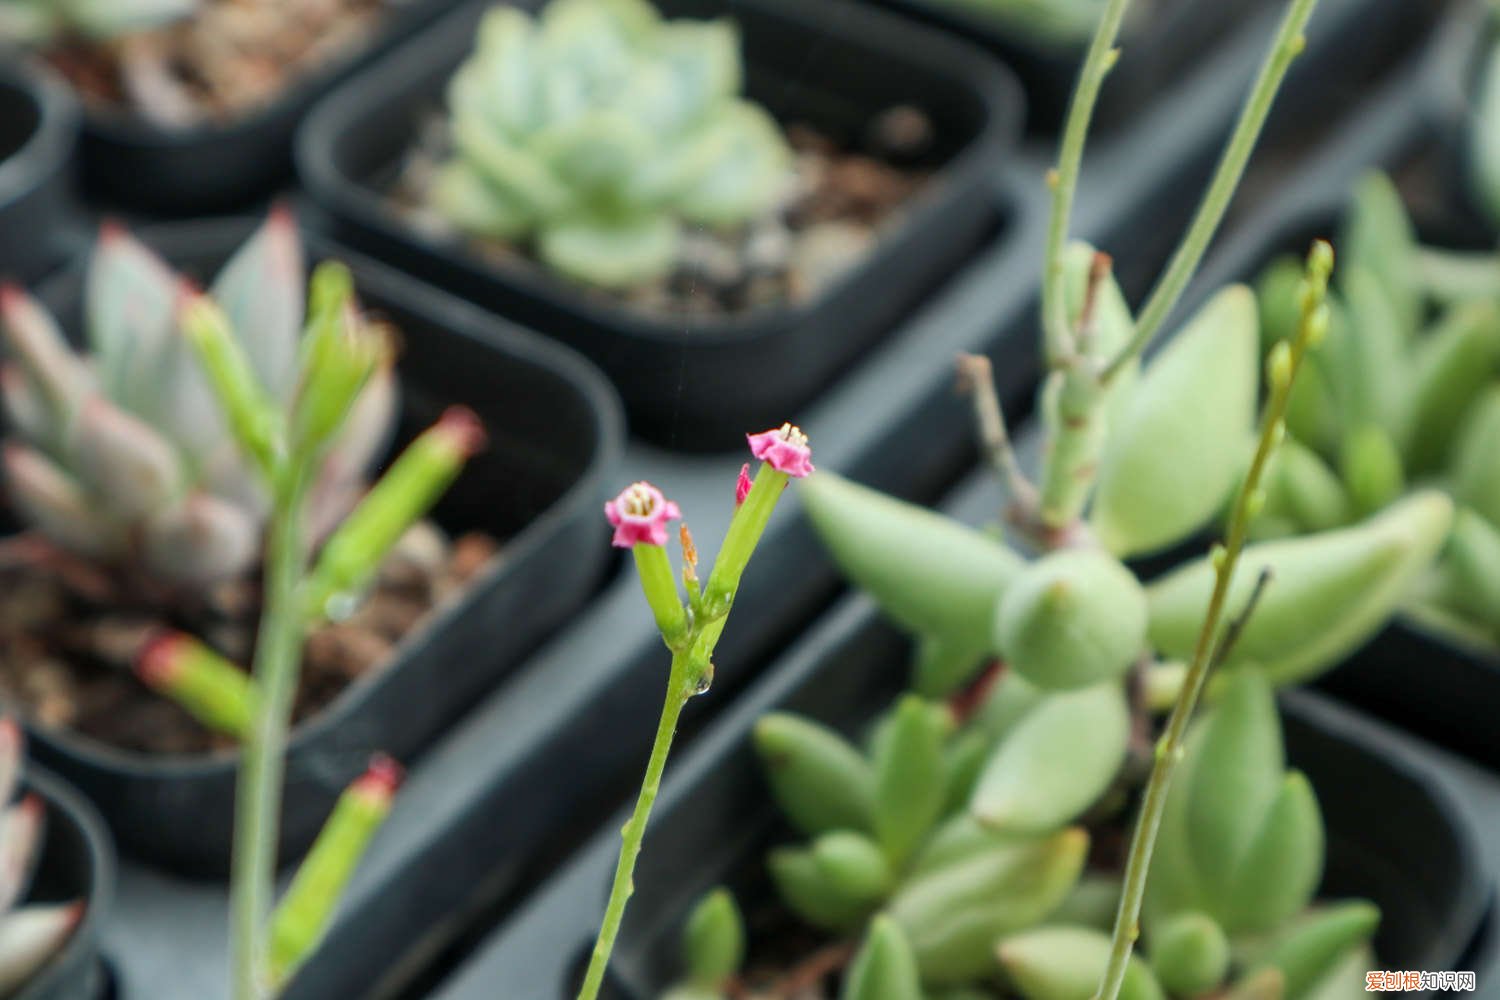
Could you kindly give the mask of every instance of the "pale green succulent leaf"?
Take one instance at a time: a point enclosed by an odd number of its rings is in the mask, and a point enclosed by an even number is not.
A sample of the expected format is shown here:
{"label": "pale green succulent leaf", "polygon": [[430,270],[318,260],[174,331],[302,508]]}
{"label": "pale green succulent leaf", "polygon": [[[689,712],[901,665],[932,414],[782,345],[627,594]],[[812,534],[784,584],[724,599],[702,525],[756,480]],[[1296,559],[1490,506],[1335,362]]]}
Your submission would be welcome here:
{"label": "pale green succulent leaf", "polygon": [[648,215],[612,221],[582,217],[543,226],[537,239],[540,257],[561,274],[580,282],[607,288],[626,288],[665,276],[670,271],[677,252],[679,233],[677,224],[667,215]]}
{"label": "pale green succulent leaf", "polygon": [[1295,771],[1285,774],[1279,790],[1235,868],[1221,912],[1224,925],[1233,932],[1269,930],[1279,926],[1305,908],[1312,901],[1323,872],[1325,841],[1322,819],[1314,791],[1304,775]]}
{"label": "pale green succulent leaf", "polygon": [[771,713],[757,721],[754,731],[754,742],[776,801],[791,823],[810,836],[839,829],[870,831],[873,826],[875,778],[868,762],[843,736],[812,720],[785,713]]}
{"label": "pale green succulent leaf", "polygon": [[734,900],[727,890],[720,888],[708,894],[696,904],[690,913],[683,932],[682,951],[687,975],[690,983],[703,988],[716,988],[738,971],[745,953],[745,931],[742,917]]}
{"label": "pale green succulent leaf", "polygon": [[1231,957],[1229,940],[1223,928],[1208,914],[1189,911],[1173,917],[1153,932],[1150,944],[1150,966],[1162,986],[1173,996],[1199,996],[1209,993],[1222,983],[1229,970]]}
{"label": "pale green succulent leaf", "polygon": [[1392,309],[1390,317],[1398,336],[1398,342],[1406,343],[1415,335],[1423,310],[1417,262],[1418,248],[1416,233],[1400,194],[1391,179],[1383,173],[1371,171],[1359,181],[1336,242],[1340,257],[1337,269],[1342,289],[1351,293],[1350,279],[1364,273],[1382,293]]}
{"label": "pale green succulent leaf", "polygon": [[911,946],[899,925],[887,916],[879,915],[873,920],[863,943],[852,961],[840,995],[841,1000],[923,1000],[923,992]]}
{"label": "pale green succulent leaf", "polygon": [[[1103,978],[1111,948],[1109,935],[1093,929],[1063,925],[1036,928],[1008,937],[997,945],[1000,963],[1010,981],[1025,1000],[1092,1000]],[[1119,996],[1120,1000],[1165,1000],[1165,994],[1146,963],[1137,956],[1131,956]]]}
{"label": "pale green succulent leaf", "polygon": [[1341,963],[1350,951],[1359,948],[1373,936],[1380,922],[1380,910],[1364,900],[1327,905],[1311,912],[1286,929],[1264,960],[1264,964],[1277,968],[1284,974],[1285,1000],[1301,1000]]}
{"label": "pale green succulent leaf", "polygon": [[1456,499],[1485,517],[1493,525],[1500,525],[1500,462],[1495,459],[1500,453],[1500,385],[1495,385],[1485,391],[1470,410],[1455,446],[1449,469],[1453,493]]}
{"label": "pale green succulent leaf", "polygon": [[898,702],[887,733],[874,756],[874,795],[873,826],[877,839],[893,864],[901,865],[921,841],[940,814],[945,801],[943,747],[946,733],[926,702],[914,695],[907,695]]}

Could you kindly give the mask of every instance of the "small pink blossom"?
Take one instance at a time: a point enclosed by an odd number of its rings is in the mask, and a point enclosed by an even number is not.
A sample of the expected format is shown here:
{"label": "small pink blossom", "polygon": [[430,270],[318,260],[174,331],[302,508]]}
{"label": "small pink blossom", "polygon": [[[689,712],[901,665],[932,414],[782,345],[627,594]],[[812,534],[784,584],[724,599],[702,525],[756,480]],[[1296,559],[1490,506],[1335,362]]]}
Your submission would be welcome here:
{"label": "small pink blossom", "polygon": [[681,514],[677,504],[666,499],[659,489],[644,481],[634,483],[604,505],[606,517],[615,528],[612,545],[623,548],[631,548],[640,543],[662,546],[667,543],[667,523],[681,518]]}
{"label": "small pink blossom", "polygon": [[735,492],[735,504],[737,508],[743,504],[752,487],[752,481],[749,475],[749,464],[745,463],[739,472]]}
{"label": "small pink blossom", "polygon": [[803,478],[815,470],[810,460],[811,453],[807,436],[796,426],[786,423],[779,428],[747,436],[753,456],[770,464],[773,468],[794,478]]}

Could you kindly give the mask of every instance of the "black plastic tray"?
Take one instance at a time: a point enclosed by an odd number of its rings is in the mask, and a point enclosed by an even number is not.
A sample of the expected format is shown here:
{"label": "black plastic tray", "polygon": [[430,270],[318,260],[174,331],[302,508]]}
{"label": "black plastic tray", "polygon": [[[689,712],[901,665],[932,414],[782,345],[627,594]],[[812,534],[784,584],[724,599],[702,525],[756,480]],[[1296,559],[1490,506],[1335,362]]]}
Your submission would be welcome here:
{"label": "black plastic tray", "polygon": [[400,0],[365,43],[295,80],[274,102],[227,123],[209,123],[181,129],[165,129],[126,114],[91,110],[86,113],[81,151],[83,179],[90,194],[129,209],[182,216],[240,209],[260,200],[285,181],[291,172],[291,144],[296,127],[315,102],[341,81],[453,6],[458,0]]}
{"label": "black plastic tray", "polygon": [[[296,728],[291,738],[282,829],[283,861],[310,844],[337,795],[378,749],[404,760],[412,758],[554,628],[570,618],[592,592],[610,559],[599,506],[617,466],[621,444],[618,403],[597,371],[573,354],[313,237],[306,242],[310,262],[332,257],[349,262],[365,305],[389,317],[403,335],[400,441],[409,440],[449,404],[462,402],[477,411],[489,431],[489,443],[434,512],[438,522],[452,532],[481,528],[503,542],[502,556],[475,578],[460,599],[439,609],[397,647],[392,662],[356,682],[327,709]],[[71,779],[99,805],[127,851],[177,871],[211,874],[227,872],[237,755],[152,756],[121,751],[63,730],[32,728],[34,755]],[[250,219],[162,225],[141,235],[168,260],[191,275],[206,279],[251,232]],[[42,294],[68,330],[80,330],[82,262],[44,284]]]}
{"label": "black plastic tray", "polygon": [[[676,935],[693,901],[716,884],[765,884],[758,867],[767,845],[782,831],[749,739],[754,722],[769,710],[791,710],[852,731],[902,690],[909,650],[866,600],[851,598],[764,676],[677,766],[664,789],[635,879],[637,889],[615,953],[612,996],[646,1000],[659,996],[677,974]],[[1318,794],[1328,837],[1323,894],[1369,898],[1384,912],[1375,948],[1383,965],[1401,969],[1452,969],[1473,940],[1487,904],[1490,873],[1483,866],[1472,821],[1432,761],[1389,745],[1383,726],[1316,695],[1298,691],[1282,697],[1289,762],[1307,774]],[[618,848],[617,824],[606,824],[585,851],[483,944],[474,957],[434,994],[434,1000],[480,1000],[503,988],[508,1000],[565,1000],[592,943]]]}
{"label": "black plastic tray", "polygon": [[[398,158],[410,145],[423,115],[442,106],[441,95],[455,68],[472,50],[476,22],[491,0],[477,0],[342,87],[314,112],[298,136],[298,162],[302,177],[340,239],[579,349],[607,371],[625,398],[633,432],[658,443],[696,450],[735,447],[747,426],[772,425],[802,407],[1003,224],[1003,216],[985,188],[1013,146],[1022,115],[1019,89],[1008,72],[974,48],[884,13],[837,0],[739,0],[727,9],[743,32],[749,93],[784,121],[809,120],[835,135],[854,136],[889,107],[908,103],[925,109],[935,126],[935,174],[859,265],[804,304],[773,307],[715,321],[653,317],[597,299],[539,270],[497,266],[454,240],[438,240],[414,230],[385,205],[382,191]],[[723,0],[666,0],[661,7],[670,16],[707,16],[726,12]]]}
{"label": "black plastic tray", "polygon": [[68,238],[75,226],[71,165],[79,124],[79,111],[64,88],[49,77],[22,73],[18,66],[0,65],[0,279],[30,280],[56,265],[68,246]]}

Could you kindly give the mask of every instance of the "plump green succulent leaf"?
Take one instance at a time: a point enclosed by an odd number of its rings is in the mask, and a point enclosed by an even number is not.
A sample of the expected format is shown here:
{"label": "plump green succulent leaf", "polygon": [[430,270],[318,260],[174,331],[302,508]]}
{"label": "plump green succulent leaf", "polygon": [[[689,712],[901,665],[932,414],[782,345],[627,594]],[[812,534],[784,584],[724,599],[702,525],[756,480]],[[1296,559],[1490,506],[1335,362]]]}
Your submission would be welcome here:
{"label": "plump green succulent leaf", "polygon": [[1500,384],[1485,391],[1469,413],[1455,447],[1449,471],[1455,498],[1485,517],[1491,524],[1500,525],[1500,463],[1494,459],[1500,452]]}
{"label": "plump green succulent leaf", "polygon": [[1406,484],[1400,454],[1393,439],[1384,427],[1374,424],[1364,424],[1351,430],[1343,440],[1340,461],[1341,475],[1356,513],[1364,516],[1381,509],[1400,495]]}
{"label": "plump green succulent leaf", "polygon": [[1284,978],[1284,997],[1288,1000],[1301,1000],[1329,974],[1351,950],[1359,947],[1372,937],[1380,921],[1380,910],[1372,904],[1364,901],[1351,901],[1327,906],[1311,912],[1286,931],[1265,958],[1264,963],[1280,970]]}
{"label": "plump green succulent leaf", "polygon": [[935,829],[908,866],[907,873],[914,876],[936,871],[995,848],[1014,844],[1031,838],[997,832],[983,825],[967,812],[952,814]]}
{"label": "plump green succulent leaf", "polygon": [[160,509],[175,500],[184,483],[185,470],[170,443],[146,423],[99,395],[85,402],[71,430],[68,445],[70,463],[86,489],[96,496],[107,498],[111,509],[122,517],[139,517]]}
{"label": "plump green succulent leaf", "polygon": [[1075,690],[1122,676],[1145,648],[1147,609],[1146,594],[1133,574],[1115,558],[1099,550],[1079,548],[1053,552],[1025,566],[1004,591],[996,615],[993,648],[1019,674],[1038,687],[1050,690]]}
{"label": "plump green succulent leaf", "polygon": [[1200,723],[1204,733],[1193,749],[1195,755],[1191,786],[1186,787],[1190,854],[1201,884],[1209,900],[1227,899],[1242,859],[1246,857],[1256,833],[1281,789],[1284,761],[1281,730],[1271,686],[1255,669],[1244,669],[1229,675],[1219,700]]}
{"label": "plump green succulent leaf", "polygon": [[742,917],[733,897],[727,890],[720,888],[708,894],[696,904],[690,913],[684,928],[681,948],[687,977],[691,984],[707,989],[716,988],[739,970],[745,951],[745,931]]}
{"label": "plump green succulent leaf", "polygon": [[1274,453],[1266,477],[1266,506],[1262,517],[1285,517],[1295,528],[1296,533],[1326,531],[1342,526],[1355,518],[1350,498],[1339,477],[1315,452],[1294,438],[1287,438]]}
{"label": "plump green succulent leaf", "polygon": [[42,453],[14,442],[7,442],[2,451],[7,494],[17,515],[69,550],[88,557],[108,557],[123,551],[126,540],[118,527],[104,520],[92,509],[81,485],[63,469]]}
{"label": "plump green succulent leaf", "polygon": [[993,742],[984,732],[966,727],[950,740],[944,752],[943,765],[943,783],[945,794],[941,815],[949,815],[964,808],[970,799],[989,756]]}
{"label": "plump green succulent leaf", "polygon": [[[1110,937],[1102,932],[1088,928],[1056,925],[1033,929],[1005,938],[998,946],[999,961],[1009,980],[1026,1000],[1092,1000],[1102,980],[1110,955]],[[1165,994],[1147,964],[1135,955],[1131,957],[1119,996],[1123,1000],[1165,1000]]]}
{"label": "plump green succulent leaf", "polygon": [[914,692],[927,698],[941,698],[952,694],[972,679],[986,661],[985,651],[958,646],[944,639],[936,637],[926,637],[919,640],[913,664],[911,686]]}
{"label": "plump green succulent leaf", "polygon": [[923,993],[912,948],[900,926],[888,916],[880,915],[873,920],[863,943],[853,959],[840,996],[842,1000],[923,1000]]}
{"label": "plump green succulent leaf", "polygon": [[148,570],[163,579],[187,583],[204,584],[249,570],[260,555],[260,524],[245,508],[202,491],[189,494],[179,503],[164,507],[149,514],[144,523],[144,564]]}
{"label": "plump green succulent leaf", "polygon": [[989,650],[995,605],[1003,591],[1025,565],[1020,556],[983,533],[927,509],[900,501],[827,472],[816,472],[803,481],[800,495],[812,525],[847,578],[877,601],[885,613],[910,632],[926,637],[938,637],[963,648]]}
{"label": "plump green succulent leaf", "polygon": [[1489,300],[1463,302],[1451,308],[1417,346],[1414,358],[1412,401],[1402,440],[1406,464],[1416,476],[1436,472],[1446,465],[1461,425],[1485,386],[1494,378],[1500,358],[1500,304]]}
{"label": "plump green succulent leaf", "polygon": [[[1415,229],[1395,185],[1387,175],[1372,170],[1359,181],[1336,244],[1340,257],[1338,272],[1343,290],[1351,290],[1350,282],[1357,275],[1366,274],[1384,295],[1391,308],[1391,318],[1407,340],[1415,333],[1422,315],[1423,301],[1419,284],[1418,247]],[[1369,335],[1361,329],[1360,337]]]}
{"label": "plump green succulent leaf", "polygon": [[1278,341],[1294,339],[1300,320],[1299,292],[1305,271],[1305,263],[1296,254],[1283,254],[1272,260],[1259,274],[1255,287],[1257,310],[1260,326],[1261,354],[1268,352]]}
{"label": "plump green succulent leaf", "polygon": [[688,139],[675,170],[681,184],[677,189],[677,207],[685,221],[722,228],[766,213],[773,205],[787,184],[789,155],[776,122],[762,108],[744,101],[732,101],[727,108]]}
{"label": "plump green succulent leaf", "polygon": [[1153,931],[1150,946],[1150,965],[1158,980],[1167,992],[1175,996],[1197,996],[1208,993],[1222,983],[1229,970],[1231,957],[1229,940],[1223,928],[1209,915],[1201,912],[1190,911],[1172,917]]}
{"label": "plump green succulent leaf", "polygon": [[538,250],[542,258],[560,273],[578,281],[608,288],[626,288],[637,285],[665,272],[676,254],[679,236],[678,225],[666,215],[642,215],[618,219],[578,217],[562,219],[544,226],[538,237]]}
{"label": "plump green succulent leaf", "polygon": [[1316,796],[1305,776],[1294,770],[1283,777],[1281,786],[1235,868],[1221,911],[1226,925],[1235,932],[1270,930],[1292,918],[1312,901],[1322,875],[1325,844],[1323,824]]}
{"label": "plump green succulent leaf", "polygon": [[1346,327],[1343,335],[1327,342],[1331,362],[1340,366],[1337,383],[1343,391],[1343,419],[1347,428],[1374,424],[1393,436],[1399,433],[1406,418],[1407,351],[1414,329],[1405,327],[1393,299],[1398,294],[1370,269],[1355,267],[1346,262],[1339,267],[1343,282]]}
{"label": "plump green succulent leaf", "polygon": [[938,817],[945,801],[943,748],[947,732],[942,720],[934,715],[929,704],[916,695],[907,695],[898,702],[887,733],[874,756],[874,795],[873,824],[876,838],[893,864],[900,866],[922,840]]}
{"label": "plump green succulent leaf", "polygon": [[1453,529],[1445,549],[1444,569],[1451,582],[1451,602],[1458,610],[1493,629],[1500,629],[1500,574],[1495,571],[1500,565],[1500,529],[1469,509],[1461,508],[1456,514]]}
{"label": "plump green succulent leaf", "polygon": [[994,974],[995,966],[994,943],[1003,936],[1036,924],[1057,908],[1079,878],[1087,852],[1088,836],[1081,828],[1070,828],[1041,839],[1012,839],[909,878],[891,902],[887,911],[899,922],[912,942],[923,982],[934,987],[967,984]]}
{"label": "plump green succulent leaf", "polygon": [[237,249],[215,278],[209,294],[222,307],[257,376],[274,397],[286,403],[295,393],[299,345],[304,318],[307,313],[305,263],[303,249],[294,217],[284,206],[276,206],[252,236]]}
{"label": "plump green succulent leaf", "polygon": [[767,868],[780,897],[790,910],[811,926],[838,933],[847,932],[861,925],[873,909],[872,900],[846,894],[827,875],[810,849],[788,848],[773,850],[767,858]]}
{"label": "plump green succulent leaf", "polygon": [[803,832],[812,835],[840,829],[871,831],[874,808],[874,776],[867,760],[841,735],[814,721],[784,713],[771,713],[759,719],[754,728],[754,741],[776,801],[791,823]]}
{"label": "plump green succulent leaf", "polygon": [[1256,301],[1250,289],[1233,285],[1214,296],[1148,365],[1118,423],[1112,427],[1103,456],[1090,523],[1107,549],[1121,557],[1159,550],[1178,541],[1204,526],[1221,507],[1242,467],[1254,420],[1258,374]]}
{"label": "plump green succulent leaf", "polygon": [[1023,718],[1049,697],[1052,693],[1035,685],[1014,670],[1004,669],[985,695],[982,701],[967,722],[966,729],[981,732],[993,743],[1010,733]]}
{"label": "plump green succulent leaf", "polygon": [[843,899],[875,905],[882,901],[894,885],[895,872],[880,844],[863,834],[847,830],[838,830],[819,836],[811,845],[812,854],[821,874]]}
{"label": "plump green succulent leaf", "polygon": [[1336,455],[1342,431],[1342,415],[1335,391],[1335,382],[1328,374],[1326,365],[1319,364],[1317,356],[1309,356],[1305,360],[1289,395],[1285,421],[1291,436],[1306,443],[1320,455]]}
{"label": "plump green succulent leaf", "polygon": [[1047,918],[1054,923],[1076,925],[1106,931],[1112,930],[1118,911],[1122,890],[1121,880],[1118,876],[1096,871],[1085,871],[1068,895]]}
{"label": "plump green succulent leaf", "polygon": [[1103,794],[1123,763],[1129,736],[1129,713],[1120,684],[1107,682],[1091,688],[1052,695],[1030,712],[998,746],[982,772],[969,806],[975,817],[994,830],[1015,833],[1044,833],[1056,829],[1076,818]]}
{"label": "plump green succulent leaf", "polygon": [[[1419,575],[1429,567],[1445,539],[1452,520],[1452,501],[1434,490],[1415,492],[1361,525],[1330,532],[1248,546],[1228,597],[1228,608],[1243,608],[1261,570],[1270,570],[1274,578],[1229,657],[1228,665],[1257,664],[1276,685],[1302,681],[1327,668],[1374,633],[1399,605]],[[1191,654],[1213,582],[1213,569],[1206,558],[1187,565],[1148,586],[1150,637],[1159,654],[1183,659]]]}
{"label": "plump green succulent leaf", "polygon": [[[518,146],[489,127],[481,108],[454,107],[452,130],[454,143],[463,160],[487,186],[496,190],[519,211],[538,218],[552,218],[570,210],[576,202],[572,193],[551,172],[538,154]],[[453,220],[458,224],[468,220]]]}

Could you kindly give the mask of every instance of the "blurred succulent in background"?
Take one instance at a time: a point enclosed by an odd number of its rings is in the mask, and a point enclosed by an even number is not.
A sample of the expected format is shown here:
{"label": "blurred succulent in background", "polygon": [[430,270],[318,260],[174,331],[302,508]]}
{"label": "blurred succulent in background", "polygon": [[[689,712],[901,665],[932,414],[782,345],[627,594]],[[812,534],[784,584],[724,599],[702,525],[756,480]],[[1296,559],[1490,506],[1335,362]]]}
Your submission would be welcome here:
{"label": "blurred succulent in background", "polygon": [[553,0],[536,19],[512,6],[497,7],[483,18],[476,51],[452,78],[448,95],[454,156],[440,171],[430,195],[437,210],[458,227],[474,235],[508,241],[528,241],[543,262],[573,280],[610,288],[626,288],[668,273],[676,258],[681,225],[732,227],[765,213],[782,193],[789,176],[790,153],[775,122],[764,109],[738,96],[742,83],[738,32],[729,21],[665,21],[646,0]]}
{"label": "blurred succulent in background", "polygon": [[[261,473],[234,438],[191,345],[179,329],[179,310],[198,293],[145,247],[116,226],[106,224],[89,262],[82,313],[88,355],[74,354],[46,308],[14,285],[0,289],[0,326],[8,356],[0,373],[0,393],[11,428],[2,456],[10,501],[23,520],[65,549],[122,572],[135,581],[170,587],[204,584],[243,573],[260,559],[268,496]],[[299,341],[306,311],[302,246],[291,214],[278,209],[220,271],[208,293],[229,317],[234,336],[258,376],[290,419],[298,393]],[[350,420],[323,462],[312,501],[311,529],[323,532],[358,499],[366,467],[387,443],[395,408],[394,378],[388,356],[355,403]],[[339,322],[370,324],[351,305]]]}
{"label": "blurred succulent in background", "polygon": [[[1268,486],[1266,514],[1257,529],[1262,536],[1302,534],[1336,528],[1404,503],[1413,485],[1442,487],[1459,506],[1442,557],[1409,598],[1407,610],[1429,625],[1492,646],[1500,642],[1500,477],[1495,459],[1500,443],[1500,275],[1494,251],[1460,252],[1422,247],[1397,190],[1385,175],[1370,174],[1357,187],[1338,240],[1341,279],[1333,301],[1333,323],[1325,344],[1311,353],[1287,419],[1291,440],[1279,455]],[[1294,305],[1294,262],[1283,258],[1270,264],[1259,279],[1263,339],[1267,348],[1283,333]]]}
{"label": "blurred succulent in background", "polygon": [[989,20],[1043,44],[1062,45],[1081,43],[1089,37],[1104,7],[1104,0],[926,0],[936,6],[946,6],[970,11],[982,19]]}
{"label": "blurred succulent in background", "polygon": [[44,842],[46,810],[44,802],[32,792],[12,803],[19,785],[24,763],[24,747],[21,729],[12,718],[0,718],[0,843],[0,998],[14,995],[63,948],[84,914],[83,902],[24,903]]}
{"label": "blurred succulent in background", "polygon": [[198,0],[0,0],[0,42],[10,41],[28,45],[46,44],[71,40],[106,41],[123,35],[164,25],[193,14],[199,5]]}

